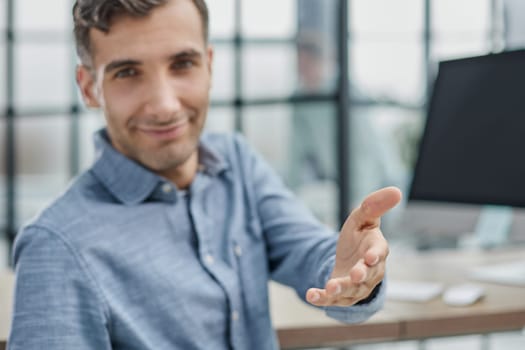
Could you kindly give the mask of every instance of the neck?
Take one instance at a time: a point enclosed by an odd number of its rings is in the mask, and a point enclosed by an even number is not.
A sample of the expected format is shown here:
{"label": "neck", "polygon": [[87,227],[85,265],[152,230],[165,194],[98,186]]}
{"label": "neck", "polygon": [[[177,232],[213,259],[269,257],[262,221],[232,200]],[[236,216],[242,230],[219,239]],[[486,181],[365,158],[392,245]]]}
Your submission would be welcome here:
{"label": "neck", "polygon": [[172,182],[176,184],[177,188],[182,189],[187,189],[191,184],[198,170],[198,152],[194,152],[185,162],[174,169],[160,172],[159,175],[163,176]]}

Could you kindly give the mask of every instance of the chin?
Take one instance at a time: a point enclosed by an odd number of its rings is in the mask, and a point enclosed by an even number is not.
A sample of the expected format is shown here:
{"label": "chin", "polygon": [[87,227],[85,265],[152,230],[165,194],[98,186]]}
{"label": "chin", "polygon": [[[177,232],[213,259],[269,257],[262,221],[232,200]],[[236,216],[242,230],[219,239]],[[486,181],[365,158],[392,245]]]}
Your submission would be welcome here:
{"label": "chin", "polygon": [[177,154],[167,154],[160,156],[157,154],[151,154],[145,157],[143,164],[146,164],[147,166],[155,171],[161,172],[163,171],[172,170],[182,165],[188,161],[193,153],[194,152],[185,152],[183,153],[177,152]]}

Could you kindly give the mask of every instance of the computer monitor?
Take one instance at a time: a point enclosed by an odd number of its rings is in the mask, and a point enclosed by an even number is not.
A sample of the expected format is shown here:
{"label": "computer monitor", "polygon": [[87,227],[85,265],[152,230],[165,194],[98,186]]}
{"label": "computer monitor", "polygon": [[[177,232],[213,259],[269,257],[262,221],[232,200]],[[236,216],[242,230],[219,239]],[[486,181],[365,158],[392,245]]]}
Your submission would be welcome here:
{"label": "computer monitor", "polygon": [[441,62],[429,104],[426,125],[421,142],[408,200],[415,200],[477,204],[489,204],[525,208],[525,50],[520,50]]}

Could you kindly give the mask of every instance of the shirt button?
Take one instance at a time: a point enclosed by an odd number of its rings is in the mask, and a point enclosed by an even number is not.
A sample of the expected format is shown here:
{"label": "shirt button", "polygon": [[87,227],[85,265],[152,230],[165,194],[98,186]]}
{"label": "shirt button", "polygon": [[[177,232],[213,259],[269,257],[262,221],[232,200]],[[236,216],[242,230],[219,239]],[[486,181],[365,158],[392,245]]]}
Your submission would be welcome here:
{"label": "shirt button", "polygon": [[205,257],[205,261],[208,265],[212,265],[214,263],[214,259],[212,255],[208,254]]}
{"label": "shirt button", "polygon": [[235,245],[234,250],[235,255],[238,257],[240,257],[242,254],[242,249],[240,245]]}
{"label": "shirt button", "polygon": [[162,186],[162,191],[166,194],[170,193],[173,189],[173,187],[168,183],[164,183]]}
{"label": "shirt button", "polygon": [[239,319],[239,315],[238,311],[233,311],[231,315],[233,321],[237,321]]}

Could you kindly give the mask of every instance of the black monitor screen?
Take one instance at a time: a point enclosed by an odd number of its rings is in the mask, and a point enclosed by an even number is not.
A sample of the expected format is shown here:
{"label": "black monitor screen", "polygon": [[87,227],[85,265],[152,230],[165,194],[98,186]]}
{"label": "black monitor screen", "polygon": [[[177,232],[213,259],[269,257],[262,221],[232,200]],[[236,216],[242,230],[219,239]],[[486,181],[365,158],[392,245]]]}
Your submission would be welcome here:
{"label": "black monitor screen", "polygon": [[415,200],[455,202],[477,204],[490,204],[525,207],[525,50],[521,50],[484,56],[441,62],[429,106],[426,125],[421,143],[410,192],[409,198]]}

